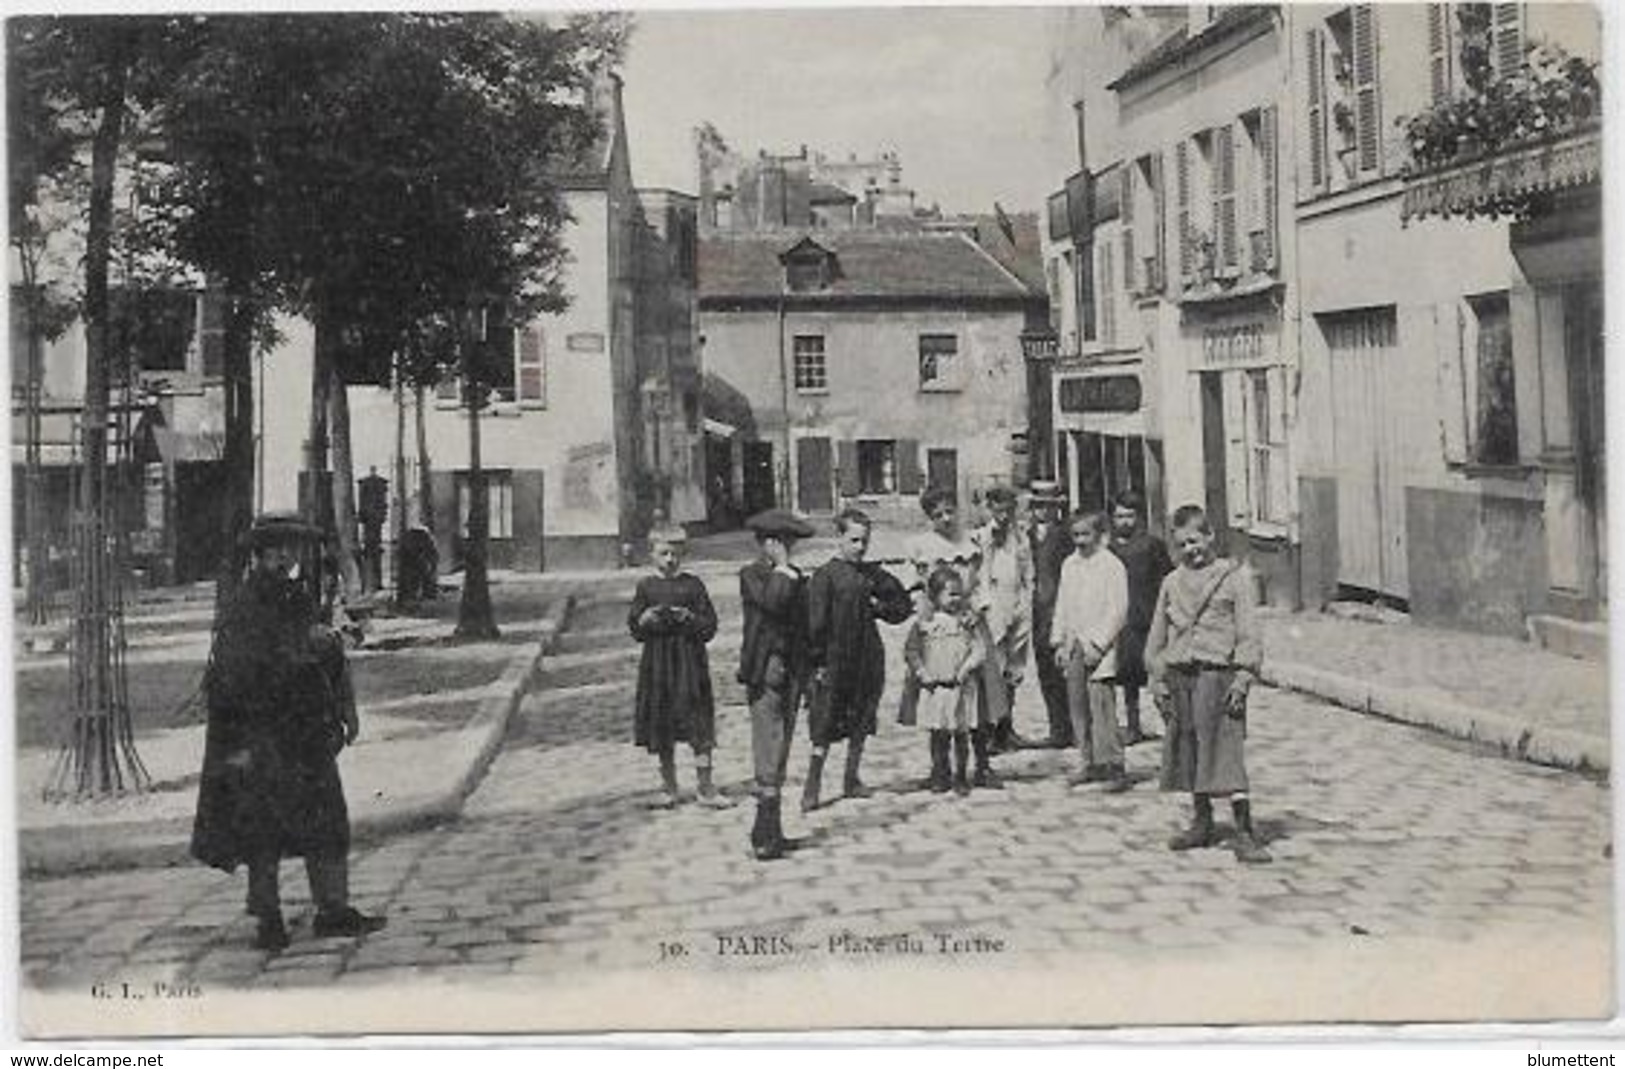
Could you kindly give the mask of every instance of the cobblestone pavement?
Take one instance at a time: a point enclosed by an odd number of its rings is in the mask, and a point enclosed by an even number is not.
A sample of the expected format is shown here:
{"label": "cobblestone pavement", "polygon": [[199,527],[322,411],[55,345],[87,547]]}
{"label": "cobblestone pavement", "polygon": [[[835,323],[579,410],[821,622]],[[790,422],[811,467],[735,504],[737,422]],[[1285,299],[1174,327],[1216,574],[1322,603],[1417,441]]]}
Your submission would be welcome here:
{"label": "cobblestone pavement", "polygon": [[[581,605],[539,692],[526,701],[503,750],[458,823],[356,850],[352,890],[363,908],[388,912],[389,928],[363,942],[312,939],[302,874],[289,864],[283,878],[295,944],[276,957],[250,950],[242,880],[197,868],[25,881],[21,890],[23,964],[31,986],[66,990],[133,975],[171,976],[209,988],[272,988],[335,983],[344,988],[419,978],[568,977],[621,967],[655,968],[663,950],[699,970],[785,970],[814,956],[829,964],[831,938],[908,934],[934,947],[937,935],[1002,946],[1001,962],[1066,964],[1092,954],[1205,953],[1227,949],[1336,947],[1363,940],[1429,938],[1447,954],[1499,929],[1553,928],[1608,940],[1611,887],[1609,788],[1591,779],[1492,757],[1423,733],[1261,687],[1255,694],[1249,741],[1258,821],[1276,856],[1275,865],[1244,869],[1222,848],[1175,856],[1163,844],[1184,818],[1183,804],[1145,782],[1123,796],[1065,787],[1071,756],[1035,750],[999,758],[1008,787],[959,799],[917,789],[927,763],[924,736],[886,722],[865,763],[873,799],[836,802],[787,825],[806,845],[787,860],[766,866],[748,859],[748,724],[733,676],[739,639],[737,598],[712,583],[725,626],[711,648],[720,705],[718,779],[742,804],[731,810],[649,811],[657,780],[654,761],[629,743],[635,650],[624,634],[624,602],[602,600]],[[761,956],[733,955],[729,936],[787,936],[789,951]],[[1152,777],[1156,746],[1132,748],[1131,770]],[[1017,724],[1033,731],[1042,718],[1025,687]],[[791,766],[794,793],[807,747],[802,728]],[[967,943],[962,962],[986,953]]]}
{"label": "cobblestone pavement", "polygon": [[1606,738],[1610,729],[1607,664],[1561,656],[1521,640],[1404,623],[1377,623],[1322,614],[1266,612],[1266,656],[1455,700],[1476,708],[1509,714],[1533,727],[1580,732]]}

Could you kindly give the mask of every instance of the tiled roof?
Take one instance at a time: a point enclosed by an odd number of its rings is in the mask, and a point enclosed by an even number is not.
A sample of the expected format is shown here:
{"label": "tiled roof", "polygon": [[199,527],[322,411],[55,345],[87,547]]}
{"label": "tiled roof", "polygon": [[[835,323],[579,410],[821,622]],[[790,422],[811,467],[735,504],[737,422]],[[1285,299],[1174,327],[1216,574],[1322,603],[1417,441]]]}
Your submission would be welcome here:
{"label": "tiled roof", "polygon": [[814,182],[809,185],[809,203],[817,204],[856,203],[857,197],[848,191],[830,183]]}
{"label": "tiled roof", "polygon": [[1259,4],[1238,4],[1223,7],[1210,23],[1193,36],[1182,26],[1129,66],[1126,70],[1106,87],[1110,90],[1120,90],[1145,79],[1155,73],[1184,59],[1210,44],[1257,23],[1273,14],[1276,6]]}
{"label": "tiled roof", "polygon": [[699,243],[698,272],[700,300],[778,298],[785,278],[780,256],[809,236],[834,253],[837,263],[836,278],[828,289],[795,294],[797,301],[840,301],[844,299],[961,299],[1025,301],[1032,294],[975,243],[960,234],[821,230],[813,232],[786,230],[766,233],[704,235]]}

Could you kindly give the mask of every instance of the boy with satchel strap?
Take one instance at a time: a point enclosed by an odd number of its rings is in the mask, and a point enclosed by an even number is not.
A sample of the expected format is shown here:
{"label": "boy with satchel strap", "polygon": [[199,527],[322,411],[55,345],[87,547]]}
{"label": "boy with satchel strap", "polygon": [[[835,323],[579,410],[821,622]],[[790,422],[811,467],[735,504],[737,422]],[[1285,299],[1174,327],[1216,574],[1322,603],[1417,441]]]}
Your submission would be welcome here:
{"label": "boy with satchel strap", "polygon": [[1166,791],[1190,791],[1195,808],[1192,826],[1168,842],[1176,852],[1213,845],[1217,840],[1213,819],[1213,798],[1230,798],[1235,822],[1234,853],[1240,862],[1256,864],[1272,860],[1253,828],[1244,758],[1246,699],[1262,661],[1262,645],[1250,575],[1244,564],[1215,556],[1213,531],[1201,507],[1187,504],[1174,513],[1172,536],[1181,565],[1162,582],[1145,651],[1154,700],[1166,722],[1161,786]]}

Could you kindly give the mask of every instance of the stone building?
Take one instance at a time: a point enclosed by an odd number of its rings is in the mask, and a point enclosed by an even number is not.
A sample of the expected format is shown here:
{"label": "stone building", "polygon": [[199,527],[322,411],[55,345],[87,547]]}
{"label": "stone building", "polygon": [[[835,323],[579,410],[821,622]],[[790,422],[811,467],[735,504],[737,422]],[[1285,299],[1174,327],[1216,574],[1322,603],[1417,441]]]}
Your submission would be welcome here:
{"label": "stone building", "polygon": [[[1601,45],[1594,10],[1581,4],[1294,6],[1288,9],[1295,125],[1302,131],[1293,157],[1302,317],[1299,458],[1304,600],[1313,606],[1337,596],[1378,597],[1407,606],[1415,618],[1513,634],[1522,634],[1530,617],[1555,610],[1594,617],[1604,599],[1601,479],[1601,412],[1584,401],[1601,393],[1598,220],[1583,191],[1564,209],[1515,229],[1505,218],[1445,218],[1423,209],[1431,194],[1411,181],[1405,120],[1466,91],[1468,67],[1482,61],[1489,79],[1519,79],[1535,41],[1559,43],[1576,55],[1596,60]],[[1577,181],[1596,181],[1595,149]],[[1537,182],[1572,181],[1537,166]]]}
{"label": "stone building", "polygon": [[[562,281],[570,306],[522,324],[496,324],[493,344],[510,354],[509,377],[497,382],[494,402],[481,414],[482,462],[490,490],[490,566],[541,571],[613,565],[634,549],[660,513],[678,524],[704,521],[704,457],[695,314],[695,199],[672,191],[638,191],[633,184],[618,78],[608,77],[597,90],[606,116],[604,141],[567,173],[555,175],[572,220],[563,234],[568,250]],[[422,417],[431,470],[429,504],[443,564],[454,568],[460,560],[468,507],[468,426],[455,381],[426,396]],[[284,351],[267,360],[266,400],[276,417],[265,427],[267,507],[294,507],[309,391],[309,333],[293,324]],[[352,386],[350,392],[354,464],[358,477],[372,469],[396,482],[398,417],[404,422],[406,486],[414,492],[420,483],[415,442],[416,411],[400,412],[388,386]],[[410,502],[408,519],[424,516],[423,501]],[[392,514],[384,530],[392,538],[396,520]]]}
{"label": "stone building", "polygon": [[700,313],[711,457],[728,474],[715,491],[739,515],[782,504],[818,517],[853,503],[889,522],[918,523],[917,494],[928,485],[947,486],[967,505],[990,484],[1021,482],[1026,476],[1027,407],[1021,334],[1044,315],[1044,299],[963,232],[877,229],[802,229],[706,233],[700,241]]}

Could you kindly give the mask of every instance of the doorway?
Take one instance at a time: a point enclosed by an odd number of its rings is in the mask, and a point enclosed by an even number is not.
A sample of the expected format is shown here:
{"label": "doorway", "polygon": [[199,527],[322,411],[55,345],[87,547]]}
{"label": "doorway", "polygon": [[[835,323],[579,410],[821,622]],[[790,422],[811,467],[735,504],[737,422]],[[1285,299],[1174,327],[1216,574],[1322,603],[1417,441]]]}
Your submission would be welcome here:
{"label": "doorway", "polygon": [[1568,372],[1575,452],[1576,489],[1580,507],[1581,596],[1594,601],[1601,616],[1607,595],[1607,570],[1605,398],[1603,304],[1600,284],[1589,282],[1569,287],[1564,294],[1565,351]]}
{"label": "doorway", "polygon": [[773,446],[771,442],[749,441],[742,444],[744,514],[749,516],[776,506],[776,500]]}
{"label": "doorway", "polygon": [[1204,491],[1204,504],[1210,523],[1222,547],[1228,542],[1229,516],[1227,458],[1227,440],[1224,413],[1223,373],[1205,372],[1200,375],[1200,393]]}
{"label": "doorway", "polygon": [[833,472],[833,457],[831,440],[826,437],[802,437],[796,441],[797,455],[797,508],[807,514],[826,513],[833,510],[834,496],[832,480]]}

